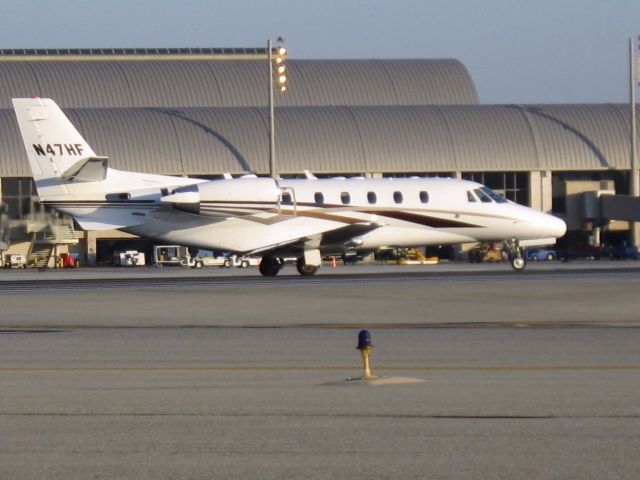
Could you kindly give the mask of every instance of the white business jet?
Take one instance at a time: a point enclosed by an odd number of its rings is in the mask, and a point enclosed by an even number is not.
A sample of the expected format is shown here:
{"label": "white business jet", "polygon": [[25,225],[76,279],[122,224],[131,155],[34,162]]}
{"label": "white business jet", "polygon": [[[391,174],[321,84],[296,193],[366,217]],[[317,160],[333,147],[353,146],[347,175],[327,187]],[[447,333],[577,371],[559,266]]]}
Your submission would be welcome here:
{"label": "white business jet", "polygon": [[71,215],[84,230],[118,230],[164,242],[245,255],[262,255],[259,271],[266,276],[276,276],[287,257],[297,257],[297,268],[301,275],[313,275],[321,264],[322,256],[375,250],[379,248],[495,241],[504,242],[514,269],[523,270],[526,264],[521,252],[522,246],[550,244],[566,232],[566,223],[555,217],[508,201],[485,186],[471,181],[440,178],[365,179],[361,178],[318,179],[308,172],[305,179],[287,180],[252,176],[207,180],[121,171],[108,168],[108,158],[96,154],[52,99],[13,99],[14,108],[41,203]]}

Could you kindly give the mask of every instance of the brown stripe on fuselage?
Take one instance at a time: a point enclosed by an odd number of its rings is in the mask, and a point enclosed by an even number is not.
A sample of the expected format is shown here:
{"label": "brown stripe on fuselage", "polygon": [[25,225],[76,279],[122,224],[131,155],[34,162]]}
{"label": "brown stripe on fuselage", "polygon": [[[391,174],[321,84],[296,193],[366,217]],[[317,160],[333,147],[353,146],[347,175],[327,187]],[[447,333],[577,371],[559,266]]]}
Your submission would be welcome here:
{"label": "brown stripe on fuselage", "polygon": [[459,221],[410,213],[405,211],[365,211],[361,213],[374,214],[383,217],[388,217],[433,228],[481,228],[480,226]]}

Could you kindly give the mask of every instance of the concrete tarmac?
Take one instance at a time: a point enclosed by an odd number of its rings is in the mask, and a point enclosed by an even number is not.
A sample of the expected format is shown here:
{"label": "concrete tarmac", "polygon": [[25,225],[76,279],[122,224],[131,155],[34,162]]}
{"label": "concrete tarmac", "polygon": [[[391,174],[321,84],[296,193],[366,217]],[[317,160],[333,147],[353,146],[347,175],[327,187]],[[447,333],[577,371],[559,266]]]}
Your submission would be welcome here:
{"label": "concrete tarmac", "polygon": [[[640,271],[633,263],[581,263],[566,266],[549,263],[515,275],[504,266],[438,266],[439,270],[357,266],[325,272],[310,282],[289,275],[270,283],[239,270],[189,273],[183,270],[120,272],[84,269],[66,277],[64,272],[0,272],[0,478],[60,478],[279,478],[524,478],[633,479],[640,469],[640,322],[638,318]],[[377,376],[423,378],[424,383],[373,386],[344,380],[361,374],[361,361],[355,346],[360,328],[371,330],[374,345],[372,365]]]}

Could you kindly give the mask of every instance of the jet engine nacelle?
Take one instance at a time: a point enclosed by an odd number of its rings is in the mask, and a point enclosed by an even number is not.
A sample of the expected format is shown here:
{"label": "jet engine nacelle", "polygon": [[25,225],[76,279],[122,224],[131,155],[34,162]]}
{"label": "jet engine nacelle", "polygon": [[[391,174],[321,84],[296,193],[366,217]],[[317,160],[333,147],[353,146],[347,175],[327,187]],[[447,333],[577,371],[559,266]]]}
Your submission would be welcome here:
{"label": "jet engine nacelle", "polygon": [[173,204],[175,208],[192,213],[217,216],[238,215],[248,215],[275,208],[282,192],[272,178],[247,178],[216,180],[209,181],[176,189],[172,194],[162,197],[160,202]]}

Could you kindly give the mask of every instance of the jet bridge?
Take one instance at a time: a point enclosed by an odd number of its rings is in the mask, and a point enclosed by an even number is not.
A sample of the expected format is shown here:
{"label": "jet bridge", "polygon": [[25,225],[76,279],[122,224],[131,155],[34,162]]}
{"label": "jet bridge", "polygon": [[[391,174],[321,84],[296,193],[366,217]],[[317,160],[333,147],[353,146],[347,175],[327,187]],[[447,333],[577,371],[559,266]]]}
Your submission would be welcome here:
{"label": "jet bridge", "polygon": [[640,222],[640,197],[635,197],[628,195],[612,195],[602,195],[599,197],[600,217],[606,220],[614,220],[636,222]]}

